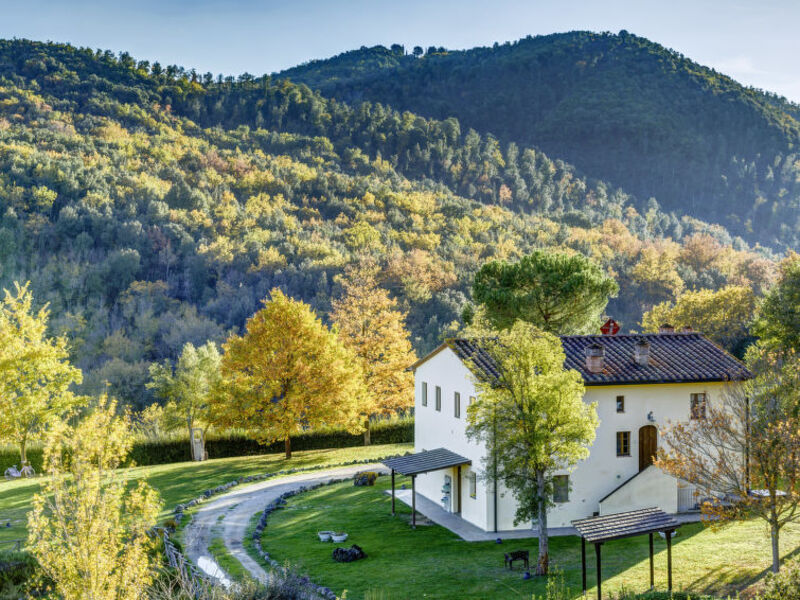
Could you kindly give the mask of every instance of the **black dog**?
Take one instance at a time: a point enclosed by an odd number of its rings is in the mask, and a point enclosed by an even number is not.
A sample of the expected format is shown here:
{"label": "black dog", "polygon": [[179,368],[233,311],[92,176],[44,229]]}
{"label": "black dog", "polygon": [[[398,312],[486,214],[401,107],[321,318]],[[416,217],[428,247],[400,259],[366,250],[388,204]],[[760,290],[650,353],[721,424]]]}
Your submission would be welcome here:
{"label": "black dog", "polygon": [[529,567],[529,550],[517,550],[509,553],[504,553],[505,561],[505,567],[506,565],[510,571],[513,567],[514,561],[523,560],[526,571]]}

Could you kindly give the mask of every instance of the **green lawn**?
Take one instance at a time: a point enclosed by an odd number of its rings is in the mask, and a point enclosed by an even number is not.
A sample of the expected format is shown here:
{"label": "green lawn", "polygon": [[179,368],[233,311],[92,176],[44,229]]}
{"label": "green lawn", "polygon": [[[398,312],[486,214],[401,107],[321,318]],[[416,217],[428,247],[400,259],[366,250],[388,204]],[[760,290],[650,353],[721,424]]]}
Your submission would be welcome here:
{"label": "green lawn", "polygon": [[[411,530],[408,524],[409,509],[398,501],[399,515],[395,519],[390,516],[390,498],[382,492],[389,484],[387,477],[382,477],[374,488],[360,488],[348,483],[325,487],[291,498],[287,507],[272,514],[262,540],[263,547],[279,562],[285,562],[339,593],[347,589],[348,599],[379,598],[383,600],[399,600],[409,598],[525,598],[544,593],[544,580],[523,581],[521,570],[510,572],[503,569],[503,551],[527,547],[535,557],[537,544],[535,539],[506,541],[498,546],[493,542],[467,543],[443,528],[433,525]],[[771,564],[769,540],[761,522],[747,522],[715,532],[696,524],[681,527],[673,547],[674,589],[723,596],[746,587],[763,576]],[[649,585],[647,536],[607,543],[603,547],[604,596],[624,588],[633,591],[645,591]],[[580,594],[580,544],[576,537],[551,538],[551,561],[564,575],[567,584],[576,599]],[[345,545],[359,544],[368,555],[368,559],[348,564],[336,564],[330,556],[335,545],[317,541],[316,531],[323,530],[346,530],[350,535]],[[666,589],[666,544],[656,535],[656,589]],[[800,545],[800,525],[785,530],[781,545],[784,556],[795,552]],[[588,547],[589,566],[588,580],[591,587],[595,577],[593,547]]]}
{"label": "green lawn", "polygon": [[[176,504],[188,501],[205,490],[243,476],[303,467],[318,467],[361,459],[374,459],[412,450],[411,444],[398,444],[323,450],[299,451],[288,461],[280,454],[218,459],[194,463],[186,462],[129,469],[124,470],[125,475],[133,480],[144,479],[160,492],[163,501],[162,520],[170,515]],[[30,480],[0,481],[0,550],[8,547],[3,541],[26,538],[26,515],[31,506],[32,496],[40,490],[41,477]],[[5,527],[10,521],[11,527]]]}

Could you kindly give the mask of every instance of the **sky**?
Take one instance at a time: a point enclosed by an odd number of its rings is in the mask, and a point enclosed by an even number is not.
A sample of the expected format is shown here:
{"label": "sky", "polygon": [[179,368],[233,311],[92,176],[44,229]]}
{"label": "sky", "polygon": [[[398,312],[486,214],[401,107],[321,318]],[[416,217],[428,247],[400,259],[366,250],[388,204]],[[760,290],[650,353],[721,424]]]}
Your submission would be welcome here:
{"label": "sky", "polygon": [[613,31],[625,29],[678,51],[700,63],[711,66],[745,84],[775,92],[800,103],[800,33],[800,0],[669,0],[495,0],[480,2],[469,0],[261,0],[139,0],[125,3],[113,0],[0,0],[0,37],[66,42],[79,46],[129,52],[136,58],[228,75],[272,73],[315,58],[325,58],[363,45],[403,43],[409,51],[414,45],[462,49],[519,39],[526,36],[574,30]]}

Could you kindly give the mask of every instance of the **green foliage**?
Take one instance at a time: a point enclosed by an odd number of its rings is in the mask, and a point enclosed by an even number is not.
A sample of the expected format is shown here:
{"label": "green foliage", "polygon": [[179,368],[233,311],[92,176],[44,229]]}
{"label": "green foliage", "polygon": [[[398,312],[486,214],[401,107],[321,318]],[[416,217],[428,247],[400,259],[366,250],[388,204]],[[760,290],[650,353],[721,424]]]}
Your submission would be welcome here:
{"label": "green foliage", "polygon": [[[768,244],[796,247],[800,238],[800,225],[795,216],[800,187],[797,145],[800,135],[800,106],[774,94],[745,87],[713,69],[695,63],[682,54],[626,32],[618,34],[578,31],[527,38],[511,43],[415,57],[395,55],[385,47],[363,48],[323,61],[313,61],[278,74],[347,102],[369,100],[434,118],[457,117],[464,127],[495,134],[503,144],[535,145],[548,154],[569,161],[585,173],[612,182],[638,198],[637,209],[644,213],[653,196],[664,209],[723,224],[735,234]],[[519,184],[509,186],[514,196],[527,189]]]}
{"label": "green foliage", "polygon": [[467,437],[486,443],[487,451],[481,474],[484,479],[500,482],[511,491],[516,501],[515,523],[536,521],[539,532],[539,556],[536,572],[541,575],[547,574],[549,562],[547,524],[548,508],[553,505],[553,478],[557,471],[569,470],[579,461],[588,456],[598,423],[596,403],[588,404],[583,401],[584,389],[582,377],[577,371],[564,369],[565,357],[561,342],[556,336],[542,331],[523,321],[518,321],[509,329],[479,341],[492,357],[496,365],[497,377],[490,380],[475,378],[478,400],[468,407]]}
{"label": "green foliage", "polygon": [[599,267],[582,255],[538,250],[514,263],[495,261],[484,264],[477,273],[473,285],[473,298],[485,307],[487,317],[494,326],[503,329],[511,327],[518,319],[531,323],[541,330],[556,334],[586,333],[598,330],[599,320],[610,296],[617,295],[618,285],[603,273]]}
{"label": "green foliage", "polygon": [[[165,439],[140,439],[135,442],[129,454],[129,461],[139,466],[159,465],[192,460],[187,436],[179,436]],[[211,433],[205,443],[210,458],[226,458],[244,456],[256,456],[283,450],[283,442],[277,442],[264,446],[244,434],[217,434]],[[317,450],[333,448],[348,448],[363,445],[363,435],[353,434],[341,429],[324,429],[300,433],[292,438],[292,447],[296,450]],[[375,445],[413,443],[414,424],[413,417],[373,422],[371,426],[371,443]],[[19,467],[19,454],[15,449],[7,447],[0,450],[0,471],[4,472],[9,467],[15,464]],[[42,473],[42,447],[38,444],[28,448],[28,459],[37,473]]]}
{"label": "green foliage", "polygon": [[781,263],[781,273],[777,284],[767,295],[762,305],[759,317],[756,326],[756,332],[768,342],[784,349],[800,353],[800,255],[793,253]]}
{"label": "green foliage", "polygon": [[[570,251],[590,257],[619,282],[621,293],[607,308],[621,323],[633,326],[654,303],[672,299],[674,289],[718,288],[731,283],[762,289],[770,283],[772,258],[767,249],[752,250],[721,227],[704,223],[682,212],[668,213],[604,182],[583,177],[571,166],[532,147],[468,130],[447,112],[440,121],[374,104],[347,104],[326,98],[304,86],[252,77],[201,83],[178,66],[142,68],[132,58],[56,44],[0,40],[0,281],[0,287],[28,279],[38,302],[50,304],[49,333],[68,336],[71,361],[84,372],[81,393],[108,393],[139,410],[157,400],[149,383],[151,364],[176,363],[185,345],[224,341],[230,331],[240,332],[268,290],[275,288],[310,305],[327,323],[333,298],[341,295],[337,276],[367,253],[378,263],[380,287],[387,289],[405,318],[413,348],[419,356],[435,347],[467,302],[475,272],[485,260],[514,261],[540,247]],[[696,233],[711,236],[725,259],[705,262],[680,251]],[[377,63],[398,64],[408,60],[429,64],[458,54],[435,50],[418,59],[387,51],[375,53]],[[766,201],[757,212],[761,224],[771,203]]]}
{"label": "green foliage", "polygon": [[759,595],[757,596],[758,600],[800,600],[800,560],[795,558],[786,562],[779,573],[771,573],[767,575],[763,589]]}

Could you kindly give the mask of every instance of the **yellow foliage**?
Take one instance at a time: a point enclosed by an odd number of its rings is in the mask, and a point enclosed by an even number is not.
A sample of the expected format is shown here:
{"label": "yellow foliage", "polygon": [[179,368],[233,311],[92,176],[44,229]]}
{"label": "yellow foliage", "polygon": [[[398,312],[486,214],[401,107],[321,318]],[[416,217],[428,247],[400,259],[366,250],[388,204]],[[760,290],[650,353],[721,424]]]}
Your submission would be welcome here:
{"label": "yellow foliage", "polygon": [[358,417],[365,393],[362,373],[357,359],[317,317],[305,303],[291,299],[275,288],[261,310],[247,321],[245,335],[230,337],[225,344],[222,368],[228,393],[220,399],[213,411],[221,425],[245,428],[262,444],[282,439],[286,441],[287,458],[291,454],[290,437],[306,428],[327,425],[342,425],[354,431],[358,430]]}
{"label": "yellow foliage", "polygon": [[44,453],[47,478],[42,491],[33,498],[33,509],[28,515],[29,547],[44,571],[54,582],[59,597],[65,600],[140,600],[152,579],[156,557],[152,550],[154,541],[146,532],[155,525],[159,510],[158,495],[144,481],[129,490],[128,482],[115,470],[121,466],[133,444],[132,428],[128,419],[114,417],[115,405],[103,399],[95,410],[73,428],[61,422],[54,425],[47,438]]}

